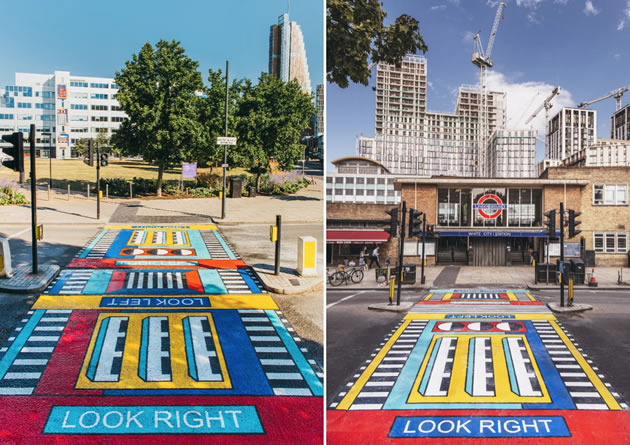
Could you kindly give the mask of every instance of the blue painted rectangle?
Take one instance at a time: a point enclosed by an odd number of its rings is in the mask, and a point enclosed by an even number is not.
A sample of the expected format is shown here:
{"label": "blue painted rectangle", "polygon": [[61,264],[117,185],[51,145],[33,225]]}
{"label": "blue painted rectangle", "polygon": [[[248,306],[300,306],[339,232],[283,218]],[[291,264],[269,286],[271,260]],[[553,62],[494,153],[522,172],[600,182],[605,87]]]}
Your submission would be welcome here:
{"label": "blue painted rectangle", "polygon": [[263,434],[264,432],[256,407],[252,405],[219,405],[215,406],[53,406],[43,431],[44,434],[161,434]]}
{"label": "blue painted rectangle", "polygon": [[399,438],[499,438],[554,437],[571,437],[570,432],[564,418],[560,416],[418,416],[408,417],[395,417],[388,437]]}
{"label": "blue painted rectangle", "polygon": [[547,232],[543,230],[536,232],[520,232],[502,231],[439,231],[439,236],[460,237],[544,237],[548,236]]}
{"label": "blue painted rectangle", "polygon": [[104,308],[137,307],[149,307],[172,308],[197,307],[210,307],[210,300],[206,297],[186,297],[170,296],[168,297],[103,297],[100,303],[100,307]]}
{"label": "blue painted rectangle", "polygon": [[444,319],[514,319],[516,315],[498,314],[446,314]]}

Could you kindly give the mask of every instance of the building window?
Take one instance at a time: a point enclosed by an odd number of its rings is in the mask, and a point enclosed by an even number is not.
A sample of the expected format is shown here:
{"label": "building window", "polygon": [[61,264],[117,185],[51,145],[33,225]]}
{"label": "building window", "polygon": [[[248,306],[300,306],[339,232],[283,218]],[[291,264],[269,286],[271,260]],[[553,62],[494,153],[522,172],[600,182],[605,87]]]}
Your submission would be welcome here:
{"label": "building window", "polygon": [[14,119],[14,115],[12,114],[0,114],[0,119],[12,119],[10,120]]}
{"label": "building window", "polygon": [[91,109],[95,111],[107,111],[108,109],[109,108],[105,105],[91,105]]}
{"label": "building window", "polygon": [[335,183],[338,184],[343,184],[343,177],[335,177]]}
{"label": "building window", "polygon": [[18,103],[18,108],[31,108],[31,103]]}
{"label": "building window", "polygon": [[109,84],[103,83],[90,83],[90,87],[93,88],[109,88]]}
{"label": "building window", "polygon": [[87,88],[88,87],[88,83],[87,82],[79,81],[71,81],[70,84],[71,87],[83,87]]}
{"label": "building window", "polygon": [[627,205],[627,184],[593,184],[593,205]]}
{"label": "building window", "polygon": [[333,181],[332,180],[333,178],[329,176],[327,176],[326,179],[326,183],[328,183],[332,184]]}
{"label": "building window", "polygon": [[594,233],[593,243],[595,252],[602,253],[627,253],[627,233],[619,233],[609,232],[607,233]]}
{"label": "building window", "polygon": [[107,94],[93,93],[90,95],[91,99],[108,99],[108,95]]}
{"label": "building window", "polygon": [[333,189],[327,189],[326,191],[326,195],[332,195],[333,193]]}
{"label": "building window", "polygon": [[116,105],[112,105],[111,107],[111,111],[123,111],[121,107]]}
{"label": "building window", "polygon": [[108,117],[106,116],[91,116],[91,121],[96,122],[106,122],[108,121]]}
{"label": "building window", "polygon": [[119,117],[115,116],[111,118],[111,121],[114,122],[122,122],[126,119],[123,117]]}
{"label": "building window", "polygon": [[83,104],[71,104],[71,109],[76,110],[87,110],[87,105]]}

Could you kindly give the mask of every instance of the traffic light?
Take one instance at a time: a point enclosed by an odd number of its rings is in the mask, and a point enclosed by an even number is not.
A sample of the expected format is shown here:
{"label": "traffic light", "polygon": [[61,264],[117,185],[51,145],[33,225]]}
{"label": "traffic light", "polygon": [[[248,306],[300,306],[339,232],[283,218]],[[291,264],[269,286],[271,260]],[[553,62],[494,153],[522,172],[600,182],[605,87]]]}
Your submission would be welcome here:
{"label": "traffic light", "polygon": [[100,156],[100,166],[104,167],[108,166],[108,154],[106,153],[101,153]]}
{"label": "traffic light", "polygon": [[546,219],[544,223],[547,228],[547,236],[551,239],[556,239],[556,210],[554,209],[544,213]]}
{"label": "traffic light", "polygon": [[22,132],[15,132],[10,135],[3,135],[1,139],[13,145],[11,148],[4,148],[2,152],[14,158],[13,160],[4,162],[3,165],[17,172],[24,172],[24,157],[23,136]]}
{"label": "traffic light", "polygon": [[433,225],[427,225],[426,229],[426,233],[425,235],[426,239],[434,239],[435,237],[435,230],[434,232],[435,226]]}
{"label": "traffic light", "polygon": [[94,166],[94,157],[95,151],[93,145],[93,141],[88,139],[87,144],[87,151],[84,158],[84,163],[91,167]]}
{"label": "traffic light", "polygon": [[568,211],[569,217],[569,234],[568,239],[573,238],[578,235],[582,231],[580,230],[576,230],[576,226],[580,225],[582,221],[577,221],[576,219],[581,213],[574,210],[569,209]]}
{"label": "traffic light", "polygon": [[414,237],[419,236],[421,232],[421,223],[422,225],[421,216],[424,213],[415,209],[409,209],[408,230],[408,237]]}
{"label": "traffic light", "polygon": [[394,208],[385,212],[389,215],[390,215],[390,227],[385,229],[385,232],[388,232],[391,236],[393,238],[398,237],[398,220],[399,210],[398,208]]}

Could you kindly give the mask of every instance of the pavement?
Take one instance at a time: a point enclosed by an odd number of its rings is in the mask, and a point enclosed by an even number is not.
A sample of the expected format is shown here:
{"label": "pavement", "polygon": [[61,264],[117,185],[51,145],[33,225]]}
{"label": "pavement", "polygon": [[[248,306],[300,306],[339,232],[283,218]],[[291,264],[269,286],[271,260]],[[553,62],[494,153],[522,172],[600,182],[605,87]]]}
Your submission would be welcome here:
{"label": "pavement", "polygon": [[0,292],[31,293],[36,293],[44,290],[53,279],[58,275],[60,268],[58,265],[44,264],[46,265],[38,265],[38,269],[37,273],[33,273],[33,266],[19,266],[14,269],[11,278],[4,277],[0,279]]}
{"label": "pavement", "polygon": [[[433,266],[425,267],[425,284],[420,284],[420,269],[419,265],[416,269],[416,283],[403,285],[403,289],[429,289],[439,285],[436,281],[442,272],[446,269],[457,269],[456,279],[449,284],[464,288],[492,285],[504,285],[512,287],[528,288],[534,290],[559,289],[559,284],[535,283],[534,278],[534,268],[530,266],[490,267],[456,266]],[[607,290],[626,289],[630,291],[630,267],[612,267],[600,266],[593,268],[587,268],[585,281],[588,282],[593,271],[599,289]],[[334,287],[328,284],[328,289],[349,289],[372,290],[387,289],[387,284],[377,283],[375,270],[371,269],[365,273],[363,281],[357,284],[352,283]],[[620,269],[623,277],[622,284],[618,284],[618,280]],[[575,289],[591,287],[586,284],[584,285],[575,285]]]}

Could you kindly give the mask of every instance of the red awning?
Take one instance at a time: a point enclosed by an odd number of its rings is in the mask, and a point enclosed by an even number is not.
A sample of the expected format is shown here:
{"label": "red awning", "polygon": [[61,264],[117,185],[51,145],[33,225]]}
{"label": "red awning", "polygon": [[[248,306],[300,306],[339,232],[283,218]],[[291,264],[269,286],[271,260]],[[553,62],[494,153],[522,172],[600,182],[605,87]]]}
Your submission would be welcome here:
{"label": "red awning", "polygon": [[361,244],[365,243],[370,244],[384,243],[388,241],[390,234],[383,231],[343,231],[327,230],[327,243],[342,244]]}

